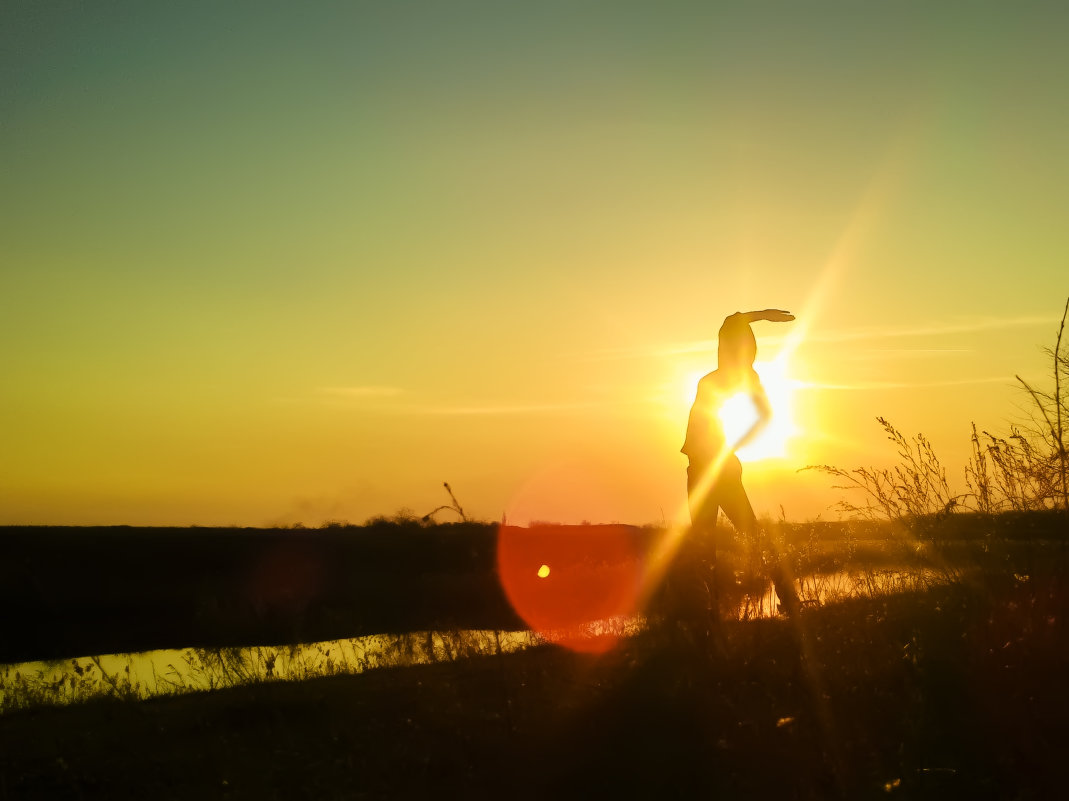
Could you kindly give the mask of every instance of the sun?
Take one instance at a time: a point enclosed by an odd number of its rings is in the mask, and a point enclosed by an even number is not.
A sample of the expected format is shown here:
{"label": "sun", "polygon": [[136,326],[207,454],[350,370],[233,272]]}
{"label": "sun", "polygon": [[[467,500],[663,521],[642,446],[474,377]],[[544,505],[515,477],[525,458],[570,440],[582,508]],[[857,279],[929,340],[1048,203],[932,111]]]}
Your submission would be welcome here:
{"label": "sun", "polygon": [[[770,362],[755,361],[754,368],[760,377],[772,410],[772,417],[768,425],[754,441],[737,451],[738,458],[744,462],[753,462],[765,459],[786,458],[789,453],[789,442],[797,433],[794,417],[795,390],[802,384],[788,375],[786,358],[780,358]],[[733,419],[730,425],[738,425],[739,417],[747,429],[757,415],[750,398],[743,398],[747,406],[737,403],[724,413]],[[726,434],[730,423],[724,419]],[[749,421],[745,417],[746,413],[750,415]]]}
{"label": "sun", "polygon": [[[772,409],[772,417],[768,425],[755,440],[737,451],[738,458],[744,462],[754,462],[769,459],[781,459],[789,456],[791,440],[799,434],[794,413],[795,393],[803,383],[789,376],[786,359],[782,356],[770,362],[756,361],[754,367],[760,378]],[[757,419],[758,414],[753,402],[747,393],[741,392],[728,398],[721,407],[718,416],[729,444],[737,442]],[[686,392],[692,402],[694,389],[701,374],[696,373],[688,377]]]}
{"label": "sun", "polygon": [[[773,412],[768,425],[753,442],[736,452],[741,461],[748,462],[788,458],[800,432],[796,419],[796,395],[806,384],[792,377],[788,371],[788,360],[786,354],[781,353],[772,361],[755,361],[754,368],[760,378]],[[727,398],[718,415],[728,442],[737,442],[757,418],[757,412],[751,399],[745,392]],[[673,403],[666,416],[674,426],[693,402],[697,383],[708,371],[700,370],[688,370],[673,381]]]}
{"label": "sun", "polygon": [[726,399],[717,411],[717,416],[726,441],[733,448],[759,419],[758,411],[751,397],[748,393],[741,391]]}

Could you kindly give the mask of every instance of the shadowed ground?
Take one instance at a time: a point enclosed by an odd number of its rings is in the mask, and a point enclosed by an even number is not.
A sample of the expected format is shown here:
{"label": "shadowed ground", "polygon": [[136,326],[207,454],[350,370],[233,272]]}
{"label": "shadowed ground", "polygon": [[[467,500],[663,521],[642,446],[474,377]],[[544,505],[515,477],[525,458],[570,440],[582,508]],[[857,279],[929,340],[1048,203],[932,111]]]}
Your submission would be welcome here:
{"label": "shadowed ground", "polygon": [[[0,663],[193,646],[212,647],[283,644],[412,631],[467,629],[518,629],[526,627],[507,602],[496,571],[497,525],[466,523],[424,527],[415,522],[317,530],[0,527],[0,608],[3,612]],[[943,558],[1001,573],[1030,572],[1029,556],[1014,553],[1044,539],[1065,539],[1066,523],[1058,514],[1032,513],[1025,515],[954,515],[940,521],[915,520],[910,530],[874,523],[805,523],[774,526],[788,549],[796,576],[889,563],[918,566],[939,564]],[[588,543],[574,552],[577,580],[604,559],[596,532],[616,529],[630,540],[629,550],[641,557],[655,547],[662,531],[625,526],[561,527],[560,535]],[[690,542],[682,559],[703,559],[701,543]],[[915,544],[938,544],[934,552],[918,554]],[[729,531],[720,529],[716,536],[730,541]]]}
{"label": "shadowed ground", "polygon": [[553,647],[507,656],[287,684],[271,683],[208,694],[130,704],[108,702],[19,713],[0,718],[0,798],[223,798],[536,797],[554,796],[852,798],[1044,798],[1059,795],[1062,758],[1069,746],[1069,644],[1066,637],[1067,591],[1060,571],[1050,572],[806,610],[797,621],[769,620],[727,624],[709,651],[672,626],[653,631],[602,657],[580,656]]}

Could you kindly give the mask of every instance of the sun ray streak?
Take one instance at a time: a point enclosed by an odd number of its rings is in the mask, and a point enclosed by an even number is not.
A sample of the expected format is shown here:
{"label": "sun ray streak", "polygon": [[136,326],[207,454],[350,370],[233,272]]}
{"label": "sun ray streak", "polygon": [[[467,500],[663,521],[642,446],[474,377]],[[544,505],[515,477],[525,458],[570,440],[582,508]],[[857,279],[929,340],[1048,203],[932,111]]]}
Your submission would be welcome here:
{"label": "sun ray streak", "polygon": [[807,339],[810,330],[819,319],[833,287],[839,282],[849,265],[853,263],[891,198],[902,175],[910,146],[915,140],[916,136],[905,136],[894,142],[882,166],[876,171],[862,195],[851,217],[835,244],[798,316],[797,324],[787,333],[781,353],[787,358]]}

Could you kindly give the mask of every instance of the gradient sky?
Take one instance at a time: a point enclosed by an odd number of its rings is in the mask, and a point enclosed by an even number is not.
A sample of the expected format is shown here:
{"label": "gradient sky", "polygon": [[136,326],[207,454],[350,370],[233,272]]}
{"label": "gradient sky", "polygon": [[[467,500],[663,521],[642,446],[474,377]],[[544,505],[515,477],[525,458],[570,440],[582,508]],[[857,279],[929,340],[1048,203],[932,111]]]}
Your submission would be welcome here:
{"label": "gradient sky", "polygon": [[1041,381],[1069,284],[1068,10],[1056,3],[517,3],[7,2],[0,7],[0,523],[263,524],[363,519],[407,507],[420,514],[446,501],[443,480],[475,517],[642,523],[685,518],[683,435],[695,377],[715,366],[715,334],[725,314],[776,305],[799,315],[794,325],[756,324],[763,361],[783,353],[794,386],[793,435],[785,456],[748,464],[746,478],[757,510],[796,519],[826,515],[837,497],[826,478],[794,471],[807,463],[882,464],[894,457],[874,416],[929,435],[959,485],[972,421],[997,430],[1022,414],[1014,373]]}

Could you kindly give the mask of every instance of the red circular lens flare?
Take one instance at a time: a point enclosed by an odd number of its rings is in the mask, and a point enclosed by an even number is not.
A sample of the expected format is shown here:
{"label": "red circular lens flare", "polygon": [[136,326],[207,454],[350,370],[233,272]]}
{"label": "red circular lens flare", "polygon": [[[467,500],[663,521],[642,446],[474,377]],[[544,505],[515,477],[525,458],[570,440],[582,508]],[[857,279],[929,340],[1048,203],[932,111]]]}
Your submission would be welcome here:
{"label": "red circular lens flare", "polygon": [[512,607],[533,631],[556,643],[581,652],[602,653],[614,646],[618,637],[606,634],[594,636],[588,631],[589,624],[605,619],[636,614],[640,584],[640,551],[635,528],[621,525],[575,526],[549,525],[525,528],[502,525],[498,533],[497,563],[501,584]]}

